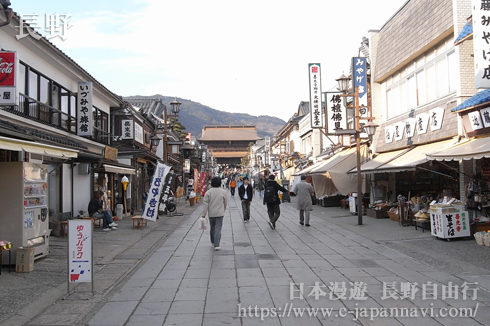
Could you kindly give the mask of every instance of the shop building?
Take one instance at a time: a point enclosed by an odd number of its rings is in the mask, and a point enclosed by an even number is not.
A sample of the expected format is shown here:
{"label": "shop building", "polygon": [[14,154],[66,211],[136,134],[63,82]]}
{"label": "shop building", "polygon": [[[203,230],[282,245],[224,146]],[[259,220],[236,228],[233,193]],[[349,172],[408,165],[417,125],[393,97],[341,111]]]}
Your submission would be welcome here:
{"label": "shop building", "polygon": [[[108,176],[121,171],[132,173],[133,169],[117,162],[117,149],[112,147],[111,121],[110,116],[111,108],[121,106],[123,102],[121,98],[110,91],[69,57],[46,39],[37,34],[39,39],[29,36],[17,40],[19,22],[19,17],[14,15],[10,23],[0,28],[0,42],[2,61],[12,65],[11,78],[12,84],[0,84],[2,97],[0,105],[0,160],[2,164],[17,162],[35,164],[41,164],[47,171],[46,180],[47,190],[44,195],[36,199],[43,204],[35,205],[46,210],[48,222],[44,234],[49,234],[49,229],[53,229],[53,234],[58,234],[60,221],[79,215],[87,215],[87,207],[94,190],[104,189],[110,201],[111,211],[115,204],[113,183],[109,177],[100,178],[101,173]],[[24,197],[24,203],[28,203],[33,195],[6,193],[2,195],[5,205],[18,199],[13,197]],[[2,219],[0,230],[8,230],[9,221]],[[27,221],[24,216],[9,216],[9,219],[17,219]],[[10,181],[0,181],[7,190]],[[8,240],[8,234],[1,233],[1,237]],[[16,247],[31,243],[14,243]],[[27,223],[28,228],[35,228],[32,223]]]}
{"label": "shop building", "polygon": [[461,198],[459,164],[456,160],[442,163],[430,159],[430,155],[452,146],[458,142],[460,126],[457,115],[450,113],[455,108],[471,94],[464,72],[471,68],[471,64],[464,54],[467,49],[454,46],[455,33],[463,28],[470,13],[471,1],[450,1],[438,0],[429,2],[420,0],[410,0],[379,30],[371,31],[370,40],[372,112],[379,127],[372,144],[373,159],[362,166],[362,173],[370,178],[370,187],[371,201],[382,200],[396,201],[399,194],[407,198],[427,196],[428,200],[440,198],[444,196]]}

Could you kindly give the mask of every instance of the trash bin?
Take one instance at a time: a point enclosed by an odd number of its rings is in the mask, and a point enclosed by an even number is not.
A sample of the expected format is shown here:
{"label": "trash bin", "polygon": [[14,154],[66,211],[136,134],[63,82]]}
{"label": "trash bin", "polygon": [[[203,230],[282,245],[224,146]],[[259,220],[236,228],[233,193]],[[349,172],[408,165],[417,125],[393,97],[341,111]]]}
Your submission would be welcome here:
{"label": "trash bin", "polygon": [[116,216],[120,219],[122,219],[123,215],[123,208],[124,208],[123,204],[117,204],[116,207]]}

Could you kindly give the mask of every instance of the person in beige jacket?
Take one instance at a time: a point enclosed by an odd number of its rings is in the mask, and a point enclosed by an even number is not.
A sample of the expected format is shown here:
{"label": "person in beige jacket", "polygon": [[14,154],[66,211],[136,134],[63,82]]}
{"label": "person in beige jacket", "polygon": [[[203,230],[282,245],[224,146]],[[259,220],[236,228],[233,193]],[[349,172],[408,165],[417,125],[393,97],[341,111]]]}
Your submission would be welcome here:
{"label": "person in beige jacket", "polygon": [[211,242],[215,250],[219,250],[221,249],[220,245],[221,231],[223,220],[224,215],[227,207],[227,192],[219,187],[221,186],[221,181],[219,177],[214,177],[211,182],[212,188],[206,192],[203,202],[203,210],[201,215],[205,218],[207,213],[209,219],[210,229],[210,236]]}

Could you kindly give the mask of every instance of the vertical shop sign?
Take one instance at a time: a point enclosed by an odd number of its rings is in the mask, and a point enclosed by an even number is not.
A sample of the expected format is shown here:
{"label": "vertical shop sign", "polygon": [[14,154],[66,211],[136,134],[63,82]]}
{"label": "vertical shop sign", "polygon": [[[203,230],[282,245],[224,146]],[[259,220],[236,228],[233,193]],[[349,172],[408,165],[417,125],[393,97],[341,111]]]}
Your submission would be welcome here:
{"label": "vertical shop sign", "polygon": [[93,116],[92,111],[93,103],[92,82],[79,82],[78,85],[77,108],[77,135],[82,136],[88,136],[92,135],[93,127]]}
{"label": "vertical shop sign", "polygon": [[429,120],[430,118],[429,114],[425,113],[423,113],[416,116],[416,127],[417,133],[418,135],[427,133]]}
{"label": "vertical shop sign", "polygon": [[172,189],[176,175],[172,173],[167,173],[162,191],[162,195],[160,198],[160,209],[161,211],[165,211]]}
{"label": "vertical shop sign", "polygon": [[190,173],[190,159],[185,159],[184,164],[184,172],[186,173]]}
{"label": "vertical shop sign", "polygon": [[444,115],[444,108],[435,108],[429,111],[430,122],[430,126],[432,132],[433,131],[440,130],[442,127]]}
{"label": "vertical shop sign", "polygon": [[75,219],[73,220],[68,220],[68,275],[70,283],[92,282],[93,268],[93,255],[92,246],[93,242],[92,233],[93,229],[92,224],[93,224],[92,220],[87,220]]}
{"label": "vertical shop sign", "polygon": [[403,139],[404,134],[405,122],[399,122],[393,125],[394,128],[393,137],[395,141],[399,141]]}
{"label": "vertical shop sign", "polygon": [[142,212],[141,218],[147,219],[155,222],[158,215],[158,205],[161,195],[163,186],[166,176],[170,169],[168,165],[163,164],[159,162],[155,168],[154,174],[151,180],[151,182],[147,197]]}
{"label": "vertical shop sign", "polygon": [[207,189],[206,184],[207,173],[203,172],[202,174],[201,172],[201,189],[200,193],[201,197],[204,197]]}
{"label": "vertical shop sign", "polygon": [[324,128],[324,121],[322,104],[321,97],[322,92],[321,89],[321,78],[320,63],[309,63],[309,73],[310,95],[310,118],[311,128]]}
{"label": "vertical shop sign", "polygon": [[359,99],[359,105],[360,107],[359,112],[361,117],[369,117],[368,107],[368,93],[367,72],[366,57],[352,57],[352,66],[354,78],[353,83],[354,81],[354,88],[358,87]]}
{"label": "vertical shop sign", "polygon": [[394,130],[394,126],[385,126],[385,142],[388,143],[392,143],[393,141]]}
{"label": "vertical shop sign", "polygon": [[480,111],[480,112],[484,126],[485,128],[490,127],[490,108],[486,108],[481,110]]}
{"label": "vertical shop sign", "polygon": [[479,111],[474,111],[467,114],[473,131],[475,131],[479,129],[483,129],[484,127]]}
{"label": "vertical shop sign", "polygon": [[16,93],[16,67],[17,63],[16,52],[0,52],[0,104],[5,105],[16,105],[17,94]]}
{"label": "vertical shop sign", "polygon": [[347,110],[343,103],[342,98],[338,92],[325,92],[325,100],[327,119],[327,135],[335,135],[335,131],[341,129],[347,129]]}
{"label": "vertical shop sign", "polygon": [[133,133],[134,135],[133,128],[133,120],[122,120],[122,139],[133,139]]}
{"label": "vertical shop sign", "polygon": [[407,138],[409,138],[413,137],[415,132],[416,126],[416,119],[414,118],[409,118],[405,120],[405,133]]}
{"label": "vertical shop sign", "polygon": [[475,69],[475,84],[477,89],[486,89],[490,88],[490,4],[488,1],[478,0],[472,0],[473,33],[474,57]]}
{"label": "vertical shop sign", "polygon": [[134,123],[134,140],[142,144],[144,144],[144,136],[143,127],[137,123]]}

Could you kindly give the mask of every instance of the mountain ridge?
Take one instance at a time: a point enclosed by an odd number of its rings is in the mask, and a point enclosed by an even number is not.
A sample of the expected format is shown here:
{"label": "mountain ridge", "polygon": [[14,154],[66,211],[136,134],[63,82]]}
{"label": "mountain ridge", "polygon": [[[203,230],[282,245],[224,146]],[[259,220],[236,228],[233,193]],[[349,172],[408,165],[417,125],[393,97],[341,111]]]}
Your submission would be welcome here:
{"label": "mountain ridge", "polygon": [[143,96],[137,95],[124,97],[130,99],[137,99],[135,98],[149,99],[160,98],[167,108],[167,110],[171,110],[170,102],[176,99],[181,103],[178,121],[186,128],[185,130],[198,138],[202,135],[202,126],[215,125],[256,125],[259,137],[271,137],[281,129],[286,122],[279,118],[266,115],[255,116],[245,113],[234,113],[217,110],[197,102],[190,100],[168,96],[164,96],[160,94],[150,96]]}

